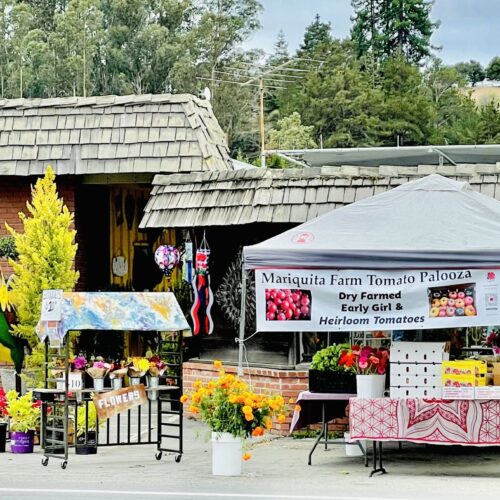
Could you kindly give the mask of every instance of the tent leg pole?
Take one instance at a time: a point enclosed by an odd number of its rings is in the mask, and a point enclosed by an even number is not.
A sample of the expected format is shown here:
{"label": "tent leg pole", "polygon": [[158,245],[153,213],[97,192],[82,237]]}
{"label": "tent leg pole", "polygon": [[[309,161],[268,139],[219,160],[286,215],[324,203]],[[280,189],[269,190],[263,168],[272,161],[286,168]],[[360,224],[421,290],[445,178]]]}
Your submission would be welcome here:
{"label": "tent leg pole", "polygon": [[243,353],[244,347],[245,325],[246,304],[247,272],[244,268],[244,265],[242,261],[242,269],[241,292],[241,298],[240,321],[239,330],[238,349],[238,369],[237,373],[239,377],[243,375]]}

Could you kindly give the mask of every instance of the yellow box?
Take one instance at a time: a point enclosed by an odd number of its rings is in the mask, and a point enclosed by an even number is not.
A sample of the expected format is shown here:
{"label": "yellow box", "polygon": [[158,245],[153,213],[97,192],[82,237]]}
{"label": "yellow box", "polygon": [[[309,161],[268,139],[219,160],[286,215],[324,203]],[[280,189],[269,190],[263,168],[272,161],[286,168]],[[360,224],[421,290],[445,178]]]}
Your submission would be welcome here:
{"label": "yellow box", "polygon": [[500,363],[493,363],[493,368],[492,372],[493,376],[493,385],[498,386],[500,386]]}
{"label": "yellow box", "polygon": [[487,365],[484,361],[478,360],[462,360],[460,361],[443,361],[442,366],[442,375],[485,375],[487,372]]}
{"label": "yellow box", "polygon": [[486,375],[461,375],[445,374],[442,378],[442,382],[444,387],[477,387],[486,386]]}

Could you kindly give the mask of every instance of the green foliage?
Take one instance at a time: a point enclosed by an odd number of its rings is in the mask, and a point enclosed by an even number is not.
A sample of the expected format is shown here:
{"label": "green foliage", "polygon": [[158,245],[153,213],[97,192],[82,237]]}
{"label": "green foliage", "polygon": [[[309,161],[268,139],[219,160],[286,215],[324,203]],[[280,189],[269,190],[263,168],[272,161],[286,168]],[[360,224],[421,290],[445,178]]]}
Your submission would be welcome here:
{"label": "green foliage", "polygon": [[277,128],[270,130],[268,147],[272,149],[304,149],[318,147],[312,137],[314,126],[306,126],[302,124],[300,114],[297,112],[293,112],[292,114],[283,118],[277,122]]}
{"label": "green foliage", "polygon": [[332,344],[332,345],[321,350],[315,353],[311,361],[310,369],[322,371],[337,372],[345,372],[344,366],[339,366],[339,360],[342,354],[342,352],[350,349],[350,344]]}
{"label": "green foliage", "polygon": [[17,260],[18,255],[15,244],[15,239],[11,236],[0,237],[0,258],[3,258]]}
{"label": "green foliage", "polygon": [[332,42],[331,29],[331,24],[327,23],[321,22],[319,14],[316,14],[314,21],[306,27],[303,41],[298,51],[297,56],[305,58],[313,58],[317,56],[319,51],[327,47]]}
{"label": "green foliage", "polygon": [[486,75],[485,70],[479,62],[474,60],[470,60],[469,62],[463,62],[457,63],[454,67],[460,76],[473,86],[477,83],[485,79]]}
{"label": "green foliage", "polygon": [[486,69],[486,75],[489,80],[500,80],[500,57],[497,56],[492,59],[488,65]]}
{"label": "green foliage", "polygon": [[17,261],[10,260],[14,273],[12,288],[15,296],[18,324],[13,327],[14,333],[26,339],[33,348],[39,343],[35,327],[40,318],[42,291],[46,289],[61,289],[68,291],[73,289],[79,275],[74,269],[74,262],[77,246],[74,242],[76,231],[70,227],[73,225],[73,216],[64,204],[62,199],[58,197],[53,170],[48,166],[45,176],[39,179],[32,191],[32,202],[27,204],[28,216],[23,213],[19,214],[25,232],[19,233],[6,224],[7,228],[13,237],[19,256]]}
{"label": "green foliage", "polygon": [[19,396],[15,390],[11,390],[6,394],[7,404],[7,411],[10,417],[10,430],[16,432],[26,432],[32,430],[36,430],[40,424],[40,407],[33,402],[33,396],[32,392],[28,392],[23,396]]}
{"label": "green foliage", "polygon": [[98,426],[97,413],[95,405],[91,402],[87,404],[82,404],[78,405],[77,414],[77,436],[84,435],[87,428],[87,431],[96,431]]}
{"label": "green foliage", "polygon": [[355,43],[358,57],[367,56],[378,62],[394,57],[401,57],[408,62],[415,64],[421,64],[423,60],[429,56],[431,52],[430,38],[439,24],[431,21],[430,16],[433,2],[426,0],[352,0],[352,5],[355,12],[352,36]]}

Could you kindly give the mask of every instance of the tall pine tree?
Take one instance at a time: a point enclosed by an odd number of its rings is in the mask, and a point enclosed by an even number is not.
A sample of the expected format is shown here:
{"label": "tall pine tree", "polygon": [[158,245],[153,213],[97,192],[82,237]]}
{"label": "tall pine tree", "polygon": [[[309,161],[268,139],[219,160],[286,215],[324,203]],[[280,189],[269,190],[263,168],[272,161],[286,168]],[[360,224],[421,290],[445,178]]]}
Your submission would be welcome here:
{"label": "tall pine tree", "polygon": [[356,45],[358,56],[364,56],[371,54],[373,58],[379,62],[392,57],[401,57],[410,63],[421,64],[426,57],[430,56],[432,47],[430,41],[432,34],[439,24],[438,22],[433,22],[430,17],[433,1],[427,0],[352,0],[352,5],[355,12],[354,21],[351,35]]}

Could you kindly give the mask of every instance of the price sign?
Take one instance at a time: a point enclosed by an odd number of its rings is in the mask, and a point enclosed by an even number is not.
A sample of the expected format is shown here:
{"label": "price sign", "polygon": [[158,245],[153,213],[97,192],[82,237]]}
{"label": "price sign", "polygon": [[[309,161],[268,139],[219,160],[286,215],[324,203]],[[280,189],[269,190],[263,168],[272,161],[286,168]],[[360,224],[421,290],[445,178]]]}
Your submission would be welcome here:
{"label": "price sign", "polygon": [[42,302],[41,321],[60,321],[62,314],[62,306],[63,290],[44,290],[42,294]]}
{"label": "price sign", "polygon": [[68,386],[68,390],[73,391],[82,389],[82,374],[80,373],[75,372],[71,372],[69,373]]}

